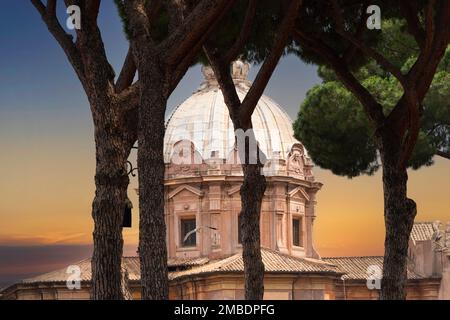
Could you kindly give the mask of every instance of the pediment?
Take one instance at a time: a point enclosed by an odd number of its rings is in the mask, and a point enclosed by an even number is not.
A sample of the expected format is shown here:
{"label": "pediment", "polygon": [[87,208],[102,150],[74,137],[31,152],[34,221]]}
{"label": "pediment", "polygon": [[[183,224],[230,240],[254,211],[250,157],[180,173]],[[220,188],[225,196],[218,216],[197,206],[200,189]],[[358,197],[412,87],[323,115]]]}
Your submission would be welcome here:
{"label": "pediment", "polygon": [[299,194],[299,196],[307,200],[305,201],[309,201],[310,199],[310,198],[308,194],[304,189],[304,188],[300,186],[295,188],[289,192],[288,193],[289,197],[292,197],[296,195],[297,194]]}
{"label": "pediment", "polygon": [[185,190],[186,190],[198,196],[198,197],[202,197],[204,194],[204,192],[199,189],[189,185],[185,184],[178,187],[169,193],[168,198],[170,199],[172,198],[179,193]]}

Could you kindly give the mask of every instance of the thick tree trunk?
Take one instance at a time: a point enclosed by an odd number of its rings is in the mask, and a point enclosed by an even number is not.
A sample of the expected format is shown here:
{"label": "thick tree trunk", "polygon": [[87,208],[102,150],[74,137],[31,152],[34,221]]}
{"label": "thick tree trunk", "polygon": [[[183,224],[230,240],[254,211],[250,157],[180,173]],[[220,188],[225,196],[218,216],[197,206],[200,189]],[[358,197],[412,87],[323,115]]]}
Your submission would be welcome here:
{"label": "thick tree trunk", "polygon": [[241,215],[241,219],[244,270],[245,284],[245,299],[250,300],[262,300],[264,293],[264,265],[262,261],[260,246],[260,216],[262,200],[266,187],[266,179],[261,173],[261,165],[257,164],[243,164],[244,178],[243,184],[240,191],[242,208]]}
{"label": "thick tree trunk", "polygon": [[163,153],[165,126],[165,113],[167,101],[166,88],[163,84],[163,73],[157,64],[156,60],[150,64],[148,60],[140,64],[139,72],[141,85],[141,105],[139,109],[138,154],[139,182],[140,214],[140,230],[139,251],[141,267],[142,295],[143,299],[159,300],[168,299],[168,278],[165,217],[164,212],[164,173],[165,169]]}
{"label": "thick tree trunk", "polygon": [[118,132],[103,124],[97,124],[95,133],[96,147],[96,173],[95,177],[96,191],[93,203],[92,214],[94,221],[94,230],[93,234],[94,248],[92,259],[92,299],[99,300],[123,300],[123,295],[121,285],[121,262],[123,250],[122,227],[124,207],[129,181],[126,170],[125,164],[129,151],[127,152],[122,139],[118,136]]}
{"label": "thick tree trunk", "polygon": [[406,299],[407,267],[408,244],[416,213],[416,206],[415,202],[407,197],[407,183],[408,177],[406,168],[399,168],[398,161],[399,148],[389,147],[389,143],[383,143],[384,148],[380,150],[382,159],[383,171],[383,179],[385,210],[384,214],[386,231],[385,240],[385,248],[383,274],[380,299],[387,300],[401,300]]}
{"label": "thick tree trunk", "polygon": [[[260,229],[260,221],[262,202],[266,187],[266,179],[262,172],[263,165],[260,151],[252,126],[251,120],[244,124],[242,120],[231,113],[231,116],[236,136],[236,144],[242,166],[244,176],[242,185],[240,190],[241,202],[241,213],[242,246],[243,250],[242,254],[244,267],[245,297],[246,300],[262,300],[264,295],[264,274],[265,270],[261,254]],[[238,137],[239,130],[243,130],[249,137],[242,139]],[[240,105],[236,105],[230,110],[239,110]]]}

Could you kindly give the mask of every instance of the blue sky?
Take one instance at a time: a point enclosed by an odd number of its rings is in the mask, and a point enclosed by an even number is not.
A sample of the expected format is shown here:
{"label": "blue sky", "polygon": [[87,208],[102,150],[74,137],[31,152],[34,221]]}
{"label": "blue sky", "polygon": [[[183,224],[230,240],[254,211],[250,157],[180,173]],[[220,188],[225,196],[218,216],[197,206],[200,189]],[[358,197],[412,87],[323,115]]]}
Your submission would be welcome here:
{"label": "blue sky", "polygon": [[[41,186],[56,198],[59,191],[62,197],[65,187],[74,207],[79,193],[89,191],[88,198],[92,197],[91,190],[74,190],[69,184],[78,177],[68,176],[67,172],[76,170],[85,163],[90,167],[79,179],[92,179],[94,160],[93,127],[88,103],[82,88],[63,52],[50,34],[29,0],[7,1],[0,13],[0,149],[5,151],[0,157],[0,172],[3,178],[0,184],[0,217],[3,221],[0,225],[0,284],[14,280],[88,256],[90,249],[84,245],[41,245],[39,238],[34,234],[50,230],[60,215],[66,213],[52,207],[41,197],[34,194],[36,187],[30,182],[39,174],[35,171],[42,171],[42,180],[49,179],[48,183]],[[283,57],[265,93],[282,105],[293,119],[308,88],[319,82],[315,67],[303,64],[295,57]],[[121,23],[112,0],[104,0],[102,5],[99,23],[109,60],[118,74],[129,45],[123,35]],[[202,78],[199,65],[190,69],[169,100],[168,112],[185,99],[200,85]],[[56,211],[50,218],[39,217],[39,213],[27,215],[21,211],[19,202],[15,201],[14,217],[4,200],[14,197],[44,211]],[[68,180],[59,188],[49,180],[51,176]],[[58,14],[64,27],[66,17],[64,7],[60,4]],[[5,240],[13,228],[18,228],[20,236]],[[90,212],[76,214],[81,219],[90,221]],[[254,79],[258,66],[251,69],[250,78]],[[66,157],[73,158],[73,162],[67,162]],[[33,265],[33,270],[22,267]],[[29,241],[22,243],[30,234]]]}
{"label": "blue sky", "polygon": [[[56,112],[55,116],[75,116],[81,125],[87,126],[89,122],[89,111],[87,107],[87,102],[80,85],[62,51],[47,30],[34,8],[29,1],[9,1],[5,9],[0,12],[0,39],[2,46],[0,53],[1,72],[0,81],[1,112],[9,115],[31,112],[33,117],[41,115],[46,118],[45,110]],[[308,88],[319,81],[314,66],[303,65],[296,57],[285,57],[277,69],[267,89],[267,93],[287,109],[291,116],[295,116],[299,104]],[[107,0],[102,3],[102,9],[99,22],[110,63],[118,73],[124,57],[127,51],[128,44],[123,35],[122,27],[112,0]],[[201,82],[202,77],[198,66],[190,70],[170,99],[168,105],[169,110],[175,105],[183,101]],[[60,20],[64,22],[65,15],[61,5]],[[252,68],[251,78],[255,75],[257,68]]]}

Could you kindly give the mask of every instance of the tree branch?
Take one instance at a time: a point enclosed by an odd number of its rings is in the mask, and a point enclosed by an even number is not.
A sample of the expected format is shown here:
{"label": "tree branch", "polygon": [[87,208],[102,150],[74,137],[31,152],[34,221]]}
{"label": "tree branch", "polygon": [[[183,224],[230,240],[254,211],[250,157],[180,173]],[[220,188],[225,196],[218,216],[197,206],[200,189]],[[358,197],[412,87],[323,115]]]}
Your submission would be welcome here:
{"label": "tree branch", "polygon": [[240,122],[239,111],[241,104],[237,91],[230,72],[230,64],[222,58],[217,48],[212,48],[207,44],[204,45],[204,51],[207,57],[214,72],[216,78],[220,86],[224,99],[226,105],[229,111],[230,117],[236,129],[242,126]]}
{"label": "tree branch", "polygon": [[[350,44],[348,48],[346,50],[343,55],[343,59],[347,62],[345,63],[350,63],[358,52],[358,47],[351,44]],[[360,22],[355,36],[356,39],[361,42],[363,34],[366,29],[367,28],[366,23],[364,16],[361,16]]]}
{"label": "tree branch", "polygon": [[[406,76],[411,84],[413,90],[415,90],[420,103],[422,102],[434,77],[435,72],[444,54],[450,40],[450,32],[449,28],[450,22],[450,1],[439,1],[439,6],[435,8],[436,16],[436,22],[429,21],[426,23],[427,27],[425,45],[421,51],[415,63]],[[428,20],[433,20],[433,14],[430,12],[434,11],[428,7],[427,12]]]}
{"label": "tree branch", "polygon": [[233,4],[236,0],[201,0],[200,2],[186,18],[180,26],[159,45],[159,52],[167,52],[170,54],[165,59],[166,63],[170,66],[176,65],[188,54],[191,49],[199,40],[211,24],[223,11],[228,5]]}
{"label": "tree branch", "polygon": [[49,31],[58,43],[65,53],[68,59],[75,71],[82,84],[85,85],[85,81],[84,66],[80,53],[74,43],[71,35],[67,34],[61,26],[56,16],[56,0],[49,0],[46,8],[40,0],[30,0],[36,9],[40,14],[42,19],[46,25]]}
{"label": "tree branch", "polygon": [[155,18],[156,18],[158,13],[159,13],[164,1],[165,0],[150,0],[152,1],[147,1],[145,4],[145,11],[149,21],[150,21],[150,25],[152,23]]}
{"label": "tree branch", "polygon": [[211,24],[209,28],[202,36],[197,43],[191,50],[176,67],[171,77],[171,85],[169,89],[169,94],[171,94],[185,74],[188,69],[199,55],[201,51],[203,46],[206,42],[210,35],[216,28],[220,23],[224,16],[227,14],[233,3],[231,1],[228,6],[224,9],[219,17]]}
{"label": "tree branch", "polygon": [[403,140],[402,150],[399,159],[399,165],[401,169],[406,169],[417,142],[421,126],[420,103],[415,92],[414,91],[410,91],[404,93],[403,97],[399,101],[398,105],[402,104],[406,102],[406,107],[402,107],[397,108],[398,106],[390,113],[393,114],[397,109],[401,110],[405,109],[407,111],[402,115],[399,116],[405,120],[405,113],[407,122],[402,125],[395,125],[396,129],[403,135],[406,133]]}
{"label": "tree branch", "polygon": [[137,70],[132,51],[131,46],[129,49],[122,68],[118,78],[115,85],[116,89],[116,92],[119,93],[125,89],[132,84],[133,81]]}
{"label": "tree branch", "polygon": [[96,97],[101,97],[105,98],[110,94],[114,94],[114,85],[115,73],[107,57],[101,32],[98,26],[97,20],[100,8],[101,0],[88,0],[84,1],[70,0],[66,0],[66,4],[73,3],[78,4],[81,9],[81,29],[77,29],[77,38],[76,45],[79,51],[85,67],[86,81],[90,91],[94,91]]}
{"label": "tree branch", "polygon": [[177,27],[181,25],[184,19],[184,15],[183,2],[182,0],[167,0],[166,5],[169,17],[169,33],[173,33],[176,29]]}
{"label": "tree branch", "polygon": [[124,7],[129,23],[128,28],[130,32],[129,38],[130,37],[131,44],[132,43],[139,38],[144,38],[149,48],[154,48],[154,43],[150,33],[150,17],[148,16],[149,12],[144,0],[129,0],[124,3]]}
{"label": "tree branch", "polygon": [[329,66],[333,69],[340,80],[355,96],[363,106],[366,113],[375,124],[376,127],[380,127],[383,125],[385,118],[382,107],[369,92],[354,76],[350,71],[346,63],[328,46],[319,39],[310,37],[297,28],[294,33],[294,37],[297,42],[303,46],[314,52],[324,59]]}
{"label": "tree branch", "polygon": [[450,160],[450,154],[449,152],[445,152],[438,150],[436,151],[436,155],[437,155],[446,159]]}
{"label": "tree branch", "polygon": [[140,86],[139,82],[135,82],[135,83],[127,87],[119,93],[114,96],[114,103],[123,115],[124,114],[133,110],[137,109],[140,99],[139,101]]}
{"label": "tree branch", "polygon": [[56,18],[56,12],[57,0],[48,0],[47,3],[47,15],[50,16],[55,16]]}
{"label": "tree branch", "polygon": [[258,2],[257,0],[249,0],[247,10],[244,19],[244,23],[242,27],[239,35],[232,47],[229,49],[224,58],[224,60],[230,63],[235,59],[242,49],[250,35],[256,13]]}
{"label": "tree branch", "polygon": [[101,0],[85,0],[85,2],[87,17],[92,21],[97,21],[98,16],[101,2]]}
{"label": "tree branch", "polygon": [[429,52],[431,49],[435,33],[434,14],[434,12],[435,0],[429,0],[425,13],[425,23],[426,27],[425,31],[426,35],[425,40],[425,44],[423,50],[425,52]]}
{"label": "tree branch", "polygon": [[389,72],[398,79],[402,86],[406,89],[407,85],[405,76],[402,74],[401,70],[394,65],[389,62],[385,57],[375,50],[367,46],[361,41],[357,39],[349,32],[345,30],[345,25],[343,16],[339,6],[336,0],[331,0],[332,5],[334,13],[333,17],[336,25],[336,30],[338,34],[362,51],[365,54],[373,59],[384,69]]}
{"label": "tree branch", "polygon": [[265,60],[258,73],[252,85],[244,99],[240,110],[240,114],[245,125],[246,122],[250,123],[253,112],[271,77],[280,58],[284,51],[287,42],[290,37],[295,25],[295,21],[301,6],[302,6],[303,0],[292,0],[282,21],[278,29],[277,34],[269,55]]}
{"label": "tree branch", "polygon": [[418,11],[417,7],[413,8],[413,3],[409,1],[400,1],[399,3],[402,13],[404,17],[407,22],[408,28],[409,33],[414,37],[416,42],[421,49],[423,49],[425,45],[425,32],[421,25],[421,24],[416,12]]}
{"label": "tree branch", "polygon": [[[399,164],[401,168],[406,168],[409,159],[415,147],[420,129],[420,106],[432,82],[437,68],[448,45],[447,36],[450,31],[448,27],[450,24],[450,3],[446,1],[439,2],[439,8],[434,0],[430,0],[425,10],[425,23],[426,27],[424,44],[418,58],[413,66],[406,76],[407,80],[407,87],[402,98],[388,117],[389,121],[404,118],[407,113],[407,121],[398,131],[404,135],[402,152],[399,158]],[[401,127],[399,124],[395,127]]]}

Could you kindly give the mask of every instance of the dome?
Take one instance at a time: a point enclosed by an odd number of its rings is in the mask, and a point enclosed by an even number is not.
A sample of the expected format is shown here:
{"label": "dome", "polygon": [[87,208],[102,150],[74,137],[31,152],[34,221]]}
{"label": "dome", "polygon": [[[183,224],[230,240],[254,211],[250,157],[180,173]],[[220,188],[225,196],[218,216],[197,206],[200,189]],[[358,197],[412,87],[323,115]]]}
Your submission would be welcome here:
{"label": "dome", "polygon": [[[205,79],[200,88],[173,111],[166,124],[165,145],[165,163],[169,162],[172,154],[174,145],[181,140],[188,140],[192,142],[196,150],[203,159],[227,159],[234,146],[235,138],[233,125],[221,91],[214,77],[213,71],[208,67],[203,67],[202,71]],[[260,148],[268,159],[277,158],[286,160],[293,145],[299,143],[293,136],[292,121],[286,113],[278,104],[264,94],[259,101],[252,116],[253,129]],[[238,95],[242,101],[250,87],[250,83],[247,79],[250,64],[238,61],[232,64],[232,73]]]}

